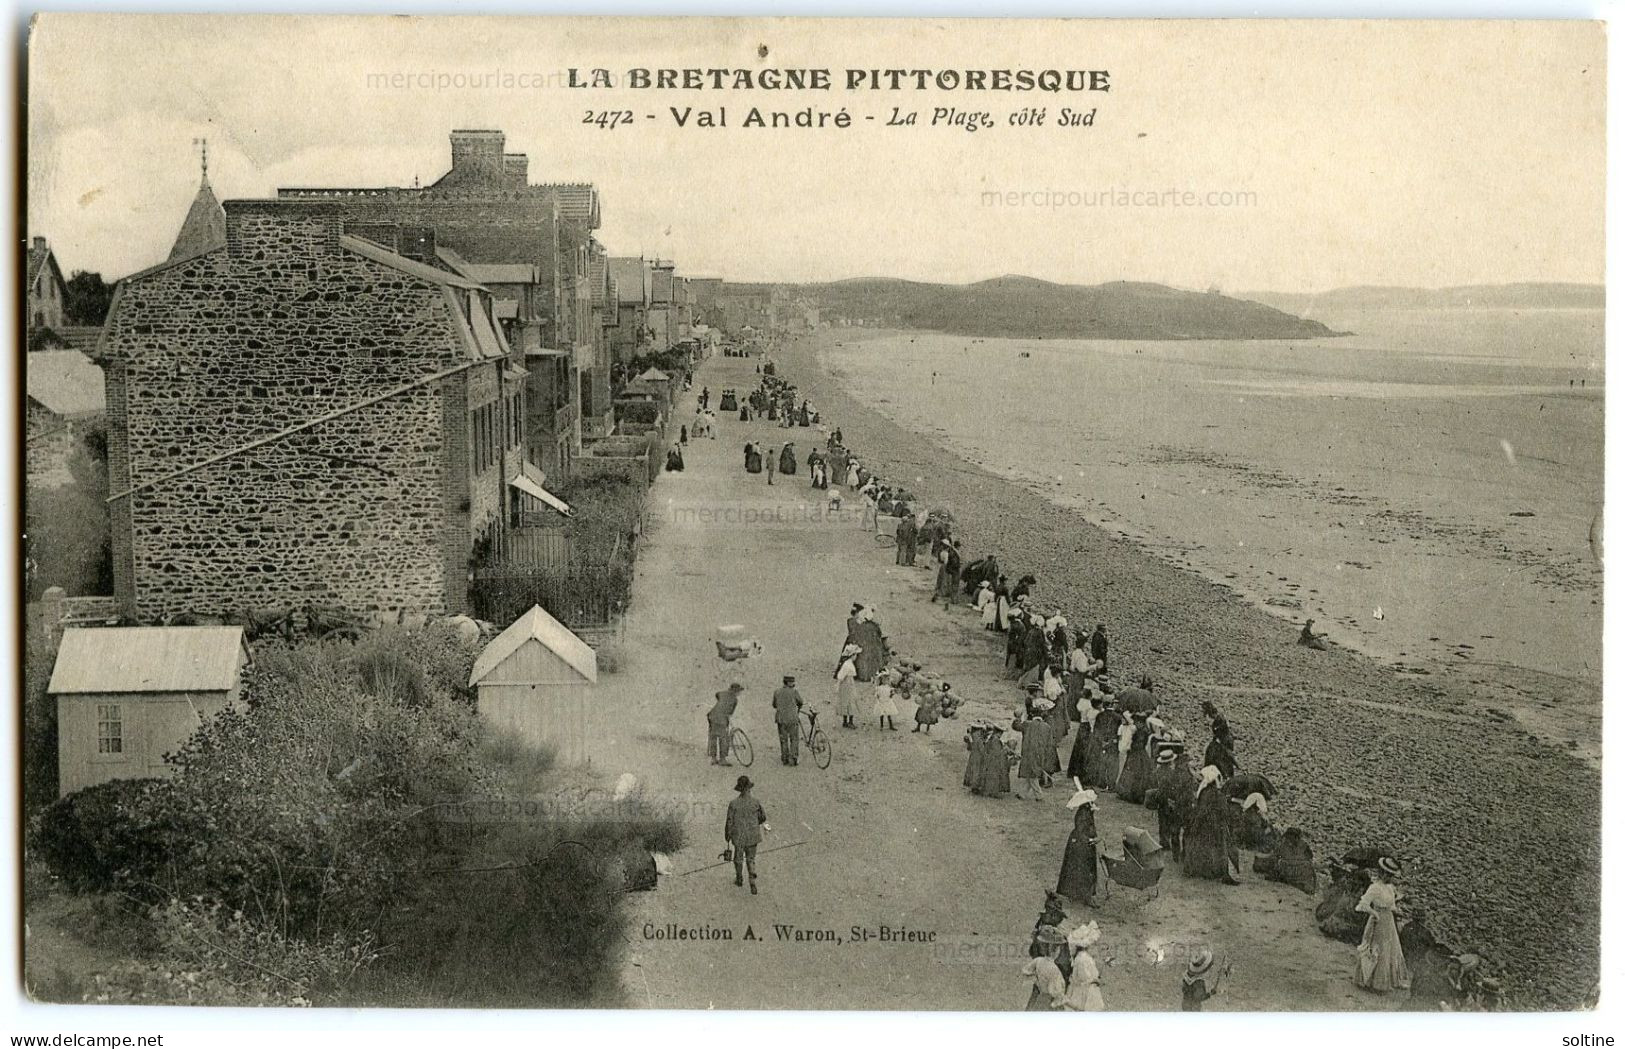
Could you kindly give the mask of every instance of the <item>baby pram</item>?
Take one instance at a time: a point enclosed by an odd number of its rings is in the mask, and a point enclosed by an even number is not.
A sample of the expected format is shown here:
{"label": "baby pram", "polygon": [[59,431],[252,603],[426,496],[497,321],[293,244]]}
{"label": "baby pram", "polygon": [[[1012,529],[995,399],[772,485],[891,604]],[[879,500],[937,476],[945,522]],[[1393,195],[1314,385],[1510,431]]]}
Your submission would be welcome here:
{"label": "baby pram", "polygon": [[1113,882],[1148,893],[1145,903],[1158,896],[1160,879],[1166,862],[1166,852],[1152,835],[1143,829],[1131,826],[1124,829],[1122,837],[1124,855],[1120,858],[1102,853],[1101,859],[1106,871],[1105,897],[1110,898],[1110,883]]}

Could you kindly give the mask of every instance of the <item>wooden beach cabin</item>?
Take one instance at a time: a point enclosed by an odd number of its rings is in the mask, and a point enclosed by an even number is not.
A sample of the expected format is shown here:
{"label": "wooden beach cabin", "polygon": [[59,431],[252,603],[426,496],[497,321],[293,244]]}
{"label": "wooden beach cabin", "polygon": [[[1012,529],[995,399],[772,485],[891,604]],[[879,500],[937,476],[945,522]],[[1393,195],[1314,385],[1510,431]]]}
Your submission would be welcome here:
{"label": "wooden beach cabin", "polygon": [[58,718],[59,792],[62,796],[113,779],[168,776],[174,771],[163,756],[180,748],[203,722],[238,700],[242,670],[249,658],[241,626],[145,627],[72,628],[64,631],[47,692],[55,698]]}
{"label": "wooden beach cabin", "polygon": [[587,732],[588,687],[596,683],[597,668],[594,650],[539,606],[534,606],[488,644],[473,666],[470,682],[478,691],[477,710],[493,726],[514,734],[531,745],[551,749],[561,764],[574,765],[588,763]]}

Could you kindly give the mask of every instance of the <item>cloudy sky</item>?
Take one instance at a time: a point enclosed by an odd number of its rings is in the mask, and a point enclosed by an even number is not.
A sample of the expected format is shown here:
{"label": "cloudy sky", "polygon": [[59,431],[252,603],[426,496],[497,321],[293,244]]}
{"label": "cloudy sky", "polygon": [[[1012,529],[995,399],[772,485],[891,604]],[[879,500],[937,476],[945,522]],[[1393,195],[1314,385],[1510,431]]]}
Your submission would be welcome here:
{"label": "cloudy sky", "polygon": [[[604,242],[612,253],[672,256],[684,271],[743,280],[818,280],[877,275],[960,282],[1015,272],[1078,284],[1125,279],[1234,290],[1317,290],[1351,284],[1443,285],[1524,280],[1601,281],[1603,273],[1604,33],[1587,23],[849,22],[44,15],[36,23],[29,54],[29,234],[49,236],[64,267],[119,276],[164,259],[198,182],[194,139],[208,137],[211,181],[222,199],[272,195],[278,186],[403,186],[436,178],[449,166],[448,130],[463,127],[504,129],[509,151],[529,154],[532,181],[592,181],[601,189]],[[1074,96],[944,92],[570,90],[564,71],[604,67],[622,82],[629,67],[743,67],[876,68],[1109,70],[1112,91]],[[740,126],[751,106],[852,113],[851,130],[752,130]],[[977,132],[928,125],[936,106],[988,112],[997,126]],[[676,128],[668,107],[727,108],[728,129]],[[631,110],[634,124],[608,130],[581,122],[588,112]],[[1009,127],[1009,114],[1029,104],[1049,108],[1045,127]],[[1061,107],[1096,110],[1093,127],[1055,127]],[[920,126],[886,128],[893,106],[920,111]],[[1167,204],[1169,190],[1198,204]]]}

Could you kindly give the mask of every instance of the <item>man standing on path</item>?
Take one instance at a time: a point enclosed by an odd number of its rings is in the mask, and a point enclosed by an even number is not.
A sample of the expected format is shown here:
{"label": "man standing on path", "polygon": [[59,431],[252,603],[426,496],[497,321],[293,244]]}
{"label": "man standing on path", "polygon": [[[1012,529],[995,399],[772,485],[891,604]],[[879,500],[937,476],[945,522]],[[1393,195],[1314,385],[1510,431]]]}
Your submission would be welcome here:
{"label": "man standing on path", "polygon": [[783,686],[774,692],[772,700],[778,732],[782,764],[793,766],[798,765],[799,751],[799,714],[803,701],[796,689],[794,676],[783,677]]}
{"label": "man standing on path", "polygon": [[773,480],[777,465],[778,449],[770,449],[765,458],[767,481],[769,485],[773,485]]}
{"label": "man standing on path", "polygon": [[727,760],[730,746],[731,717],[737,707],[738,697],[744,687],[735,681],[726,690],[715,693],[716,703],[707,713],[708,729],[708,755],[713,765],[727,766],[732,763]]}
{"label": "man standing on path", "polygon": [[737,780],[735,789],[739,796],[729,802],[725,820],[725,841],[731,853],[736,874],[735,886],[743,885],[745,872],[748,867],[751,894],[758,894],[755,861],[756,852],[764,832],[770,830],[763,806],[750,794],[754,785],[748,776],[742,775]]}

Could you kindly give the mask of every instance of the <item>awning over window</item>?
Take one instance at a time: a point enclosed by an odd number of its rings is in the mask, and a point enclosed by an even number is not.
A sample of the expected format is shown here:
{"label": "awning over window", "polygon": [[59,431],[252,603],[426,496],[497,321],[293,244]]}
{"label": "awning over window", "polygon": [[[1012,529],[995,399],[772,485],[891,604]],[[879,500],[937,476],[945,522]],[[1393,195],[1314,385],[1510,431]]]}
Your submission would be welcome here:
{"label": "awning over window", "polygon": [[571,508],[564,502],[549,492],[529,476],[523,474],[510,479],[510,485],[525,494],[540,501],[562,514],[568,516],[572,514]]}

